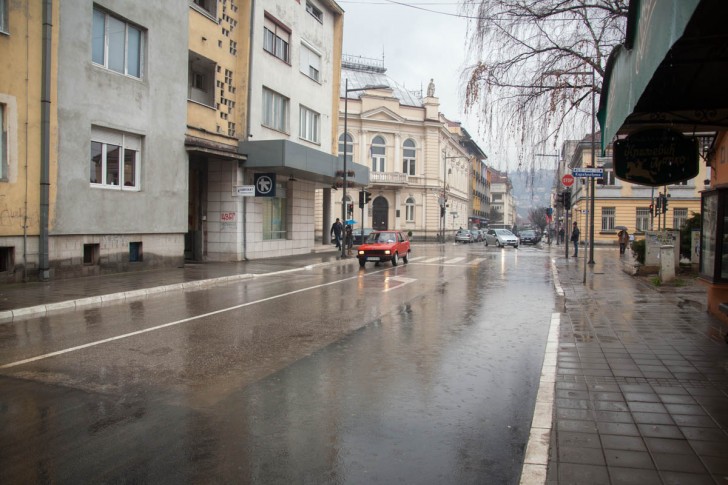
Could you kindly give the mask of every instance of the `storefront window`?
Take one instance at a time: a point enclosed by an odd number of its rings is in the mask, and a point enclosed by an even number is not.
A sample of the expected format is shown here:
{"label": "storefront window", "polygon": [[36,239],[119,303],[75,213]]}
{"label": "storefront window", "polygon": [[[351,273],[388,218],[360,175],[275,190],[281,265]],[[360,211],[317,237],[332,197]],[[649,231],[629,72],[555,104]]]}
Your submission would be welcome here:
{"label": "storefront window", "polygon": [[263,199],[263,240],[287,239],[286,227],[287,211],[286,187],[282,184],[277,184],[275,197],[271,197]]}
{"label": "storefront window", "polygon": [[700,244],[700,274],[702,278],[715,282],[727,277],[728,265],[723,263],[724,235],[727,234],[725,222],[718,226],[718,221],[724,219],[724,214],[728,214],[724,209],[726,191],[711,191],[702,193],[702,226]]}

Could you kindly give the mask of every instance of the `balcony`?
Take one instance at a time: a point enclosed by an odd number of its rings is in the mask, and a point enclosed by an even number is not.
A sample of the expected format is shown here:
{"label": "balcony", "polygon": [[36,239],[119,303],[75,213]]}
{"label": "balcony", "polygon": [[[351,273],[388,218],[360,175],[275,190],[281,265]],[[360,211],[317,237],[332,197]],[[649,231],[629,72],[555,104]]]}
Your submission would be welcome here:
{"label": "balcony", "polygon": [[409,183],[409,179],[408,175],[404,173],[394,172],[378,172],[370,171],[369,176],[370,184],[387,185],[406,185]]}

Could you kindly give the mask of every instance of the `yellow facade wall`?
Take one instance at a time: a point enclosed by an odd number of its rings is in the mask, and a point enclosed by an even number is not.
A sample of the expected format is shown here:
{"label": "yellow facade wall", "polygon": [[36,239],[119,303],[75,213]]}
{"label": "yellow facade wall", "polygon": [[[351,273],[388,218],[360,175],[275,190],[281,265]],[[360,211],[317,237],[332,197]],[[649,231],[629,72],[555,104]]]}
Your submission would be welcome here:
{"label": "yellow facade wall", "polygon": [[[0,33],[0,102],[5,106],[5,121],[7,130],[8,177],[0,183],[0,237],[15,236],[38,236],[40,231],[41,113],[42,52],[43,42],[42,2],[8,2],[9,10],[8,26],[10,35]],[[49,220],[54,221],[57,166],[57,135],[56,96],[58,29],[58,1],[53,1],[53,23],[51,56],[50,141],[49,173],[50,189],[50,207]]]}

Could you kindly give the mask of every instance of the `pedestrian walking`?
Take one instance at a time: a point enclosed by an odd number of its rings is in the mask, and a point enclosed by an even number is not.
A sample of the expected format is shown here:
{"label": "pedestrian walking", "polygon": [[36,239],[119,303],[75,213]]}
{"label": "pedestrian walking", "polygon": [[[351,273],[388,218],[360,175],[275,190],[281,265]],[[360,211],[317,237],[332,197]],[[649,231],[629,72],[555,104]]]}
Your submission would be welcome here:
{"label": "pedestrian walking", "polygon": [[561,226],[558,232],[558,240],[557,244],[563,244],[564,242],[565,235],[565,231],[563,226]]}
{"label": "pedestrian walking", "polygon": [[345,238],[344,238],[347,251],[347,255],[351,256],[352,254],[353,240],[353,232],[351,224],[347,224],[345,230]]}
{"label": "pedestrian walking", "polygon": [[627,230],[625,229],[626,230],[621,230],[618,234],[619,246],[620,250],[620,254],[625,254],[626,250],[626,248],[630,240],[629,234]]}
{"label": "pedestrian walking", "polygon": [[572,231],[570,239],[573,243],[574,248],[574,252],[573,257],[577,257],[578,255],[578,248],[580,235],[580,231],[577,225],[577,221],[573,223]]}
{"label": "pedestrian walking", "polygon": [[336,248],[341,250],[341,243],[342,233],[343,229],[342,224],[339,218],[336,218],[335,222],[333,223],[330,231],[331,233],[331,237],[335,239]]}

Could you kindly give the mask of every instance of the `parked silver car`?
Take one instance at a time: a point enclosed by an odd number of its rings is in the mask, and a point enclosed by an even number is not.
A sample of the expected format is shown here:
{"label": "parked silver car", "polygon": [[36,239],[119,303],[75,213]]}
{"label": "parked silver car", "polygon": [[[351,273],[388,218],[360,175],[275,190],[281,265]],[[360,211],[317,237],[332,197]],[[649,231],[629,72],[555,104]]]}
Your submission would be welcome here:
{"label": "parked silver car", "polygon": [[511,246],[517,248],[519,244],[519,239],[510,231],[506,229],[488,229],[485,235],[485,246],[492,244],[498,247]]}
{"label": "parked silver car", "polygon": [[473,236],[469,230],[465,229],[459,229],[456,233],[454,238],[455,242],[458,242],[469,243],[473,242]]}

